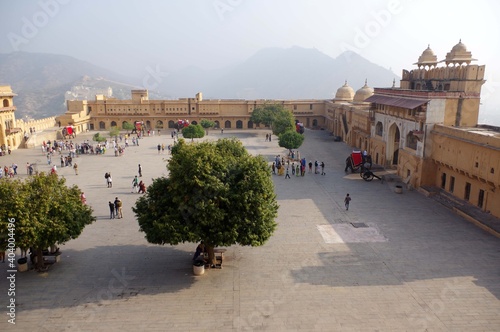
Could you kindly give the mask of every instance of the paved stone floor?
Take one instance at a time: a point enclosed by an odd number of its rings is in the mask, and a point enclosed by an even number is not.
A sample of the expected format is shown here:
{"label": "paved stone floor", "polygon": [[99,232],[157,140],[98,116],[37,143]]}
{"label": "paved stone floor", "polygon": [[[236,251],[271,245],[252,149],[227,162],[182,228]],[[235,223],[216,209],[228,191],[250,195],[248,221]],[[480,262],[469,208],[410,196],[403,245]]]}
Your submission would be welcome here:
{"label": "paved stone floor", "polygon": [[[306,131],[301,156],[326,163],[326,176],[308,174],[304,177],[273,176],[280,206],[277,232],[264,246],[255,248],[235,246],[228,248],[224,268],[208,270],[201,276],[193,276],[191,260],[196,244],[190,243],[174,246],[149,245],[140,232],[131,208],[139,195],[131,193],[131,182],[139,163],[143,165],[143,180],[149,185],[152,178],[166,174],[166,155],[157,155],[156,144],[173,142],[169,136],[145,137],[138,147],[129,147],[123,157],[114,157],[111,153],[101,156],[82,156],[77,159],[81,175],[76,176],[70,168],[61,169],[59,174],[85,191],[89,203],[95,211],[97,221],[86,228],[80,237],[61,246],[62,260],[44,273],[30,271],[16,274],[16,326],[9,325],[5,314],[0,322],[0,331],[351,331],[500,331],[500,240],[454,214],[435,201],[411,190],[397,195],[393,190],[394,183],[366,182],[357,175],[344,175],[344,160],[351,150],[344,143],[334,142],[325,131]],[[262,155],[269,160],[285,151],[277,146],[277,141],[265,142],[265,130],[237,131],[225,130],[224,137],[237,136],[252,153]],[[13,155],[0,158],[0,165],[17,161],[23,174],[25,162],[38,162],[40,170],[48,170],[44,156],[37,150],[16,150]],[[107,202],[118,196],[124,201],[124,219],[109,220]],[[7,299],[6,265],[0,275],[2,309],[5,313]],[[113,174],[113,188],[106,188],[104,174],[107,170]],[[347,192],[352,198],[350,209],[346,211],[342,203]],[[219,138],[221,134],[213,131],[208,138]],[[352,227],[362,222],[366,227]]]}

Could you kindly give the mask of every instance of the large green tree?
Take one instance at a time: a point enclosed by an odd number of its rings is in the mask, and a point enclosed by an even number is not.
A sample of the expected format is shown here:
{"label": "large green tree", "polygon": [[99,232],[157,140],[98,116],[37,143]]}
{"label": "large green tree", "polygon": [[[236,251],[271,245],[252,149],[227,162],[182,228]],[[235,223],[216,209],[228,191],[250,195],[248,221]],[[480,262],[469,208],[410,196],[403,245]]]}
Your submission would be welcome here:
{"label": "large green tree", "polygon": [[207,136],[208,134],[208,129],[213,128],[215,126],[215,122],[210,120],[204,119],[203,118],[200,122],[200,125],[205,129]]}
{"label": "large green tree", "polygon": [[120,129],[116,126],[114,126],[110,128],[109,136],[111,137],[115,137],[116,138],[120,133]]}
{"label": "large green tree", "polygon": [[303,135],[298,133],[294,130],[288,130],[280,135],[279,138],[278,145],[281,147],[288,149],[298,149],[302,144],[304,140],[304,136]]}
{"label": "large green tree", "polygon": [[280,104],[269,104],[257,108],[253,110],[250,120],[256,124],[263,124],[271,127],[273,134],[278,135],[287,131],[288,130],[295,128],[294,119],[293,113],[286,109]]}
{"label": "large green tree", "polygon": [[182,129],[182,133],[183,137],[188,138],[201,138],[205,136],[205,131],[201,125],[197,124],[196,125],[190,124],[190,125]]}
{"label": "large green tree", "polygon": [[204,241],[208,252],[211,264],[215,264],[213,248],[217,246],[229,246],[235,244],[257,246],[264,244],[275,231],[278,206],[269,168],[263,157],[250,155],[237,139],[221,139],[215,142],[205,142],[194,144],[186,144],[182,138],[173,149],[172,156],[167,167],[171,176],[155,179],[145,195],[139,198],[133,210],[137,217],[141,232],[145,233],[148,242],[159,244],[177,244],[183,242],[193,242]]}
{"label": "large green tree", "polygon": [[33,248],[37,256],[37,268],[41,269],[44,263],[42,251],[56,244],[62,244],[79,236],[86,225],[90,224],[96,219],[92,215],[92,210],[89,206],[82,203],[81,196],[81,190],[76,186],[68,187],[65,183],[65,179],[53,174],[42,173],[24,180],[0,180],[0,230],[0,234],[6,234],[8,220],[15,220],[15,229],[14,234],[16,246],[22,248]]}
{"label": "large green tree", "polygon": [[128,135],[129,131],[134,129],[134,125],[126,121],[122,124],[122,129],[126,130]]}

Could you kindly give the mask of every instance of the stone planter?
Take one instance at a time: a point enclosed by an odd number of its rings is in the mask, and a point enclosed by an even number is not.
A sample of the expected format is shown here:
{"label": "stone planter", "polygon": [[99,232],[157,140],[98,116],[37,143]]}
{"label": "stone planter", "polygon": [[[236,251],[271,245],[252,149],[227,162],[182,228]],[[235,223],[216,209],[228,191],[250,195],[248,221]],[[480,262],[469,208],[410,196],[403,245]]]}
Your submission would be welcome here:
{"label": "stone planter", "polygon": [[394,191],[395,193],[402,194],[403,190],[402,186],[400,185],[396,185]]}
{"label": "stone planter", "polygon": [[27,258],[21,258],[17,260],[18,266],[18,271],[20,272],[24,272],[28,270],[28,267]]}
{"label": "stone planter", "polygon": [[194,275],[199,276],[199,275],[203,275],[205,271],[204,261],[200,260],[193,262],[193,271]]}

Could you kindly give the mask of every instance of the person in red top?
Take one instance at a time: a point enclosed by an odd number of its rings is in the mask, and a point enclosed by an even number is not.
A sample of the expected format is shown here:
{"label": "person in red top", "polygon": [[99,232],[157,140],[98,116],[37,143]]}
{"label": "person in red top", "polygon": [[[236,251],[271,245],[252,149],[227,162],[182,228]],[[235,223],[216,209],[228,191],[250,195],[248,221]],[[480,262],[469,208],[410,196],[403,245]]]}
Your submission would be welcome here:
{"label": "person in red top", "polygon": [[146,191],[146,187],[144,183],[142,182],[144,181],[140,181],[139,184],[139,189],[138,193],[145,193]]}

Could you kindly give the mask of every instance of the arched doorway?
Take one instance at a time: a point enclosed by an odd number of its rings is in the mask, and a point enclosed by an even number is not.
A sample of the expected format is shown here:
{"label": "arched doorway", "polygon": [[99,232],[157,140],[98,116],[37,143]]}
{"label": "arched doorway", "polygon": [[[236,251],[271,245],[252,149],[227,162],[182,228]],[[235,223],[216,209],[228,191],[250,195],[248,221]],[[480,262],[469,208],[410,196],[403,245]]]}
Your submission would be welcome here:
{"label": "arched doorway", "polygon": [[190,123],[193,125],[197,125],[198,124],[197,121],[195,121],[195,120]]}
{"label": "arched doorway", "polygon": [[171,119],[168,123],[168,128],[175,128],[175,122],[172,120]]}
{"label": "arched doorway", "polygon": [[104,130],[102,129],[106,129],[105,122],[101,121],[99,123],[99,129]]}
{"label": "arched doorway", "polygon": [[318,120],[317,119],[313,119],[312,124],[313,128],[317,128],[318,126]]}
{"label": "arched doorway", "polygon": [[238,129],[242,129],[243,127],[243,122],[240,120],[239,119],[236,123],[236,128]]}
{"label": "arched doorway", "polygon": [[159,129],[163,129],[163,121],[159,120],[157,120],[156,124],[156,128]]}
{"label": "arched doorway", "polygon": [[391,165],[397,165],[398,163],[398,159],[400,139],[400,132],[399,127],[395,124],[397,123],[393,123],[390,127],[388,133],[386,159],[388,164]]}
{"label": "arched doorway", "polygon": [[148,130],[151,129],[151,121],[147,120],[146,123],[146,127]]}
{"label": "arched doorway", "polygon": [[4,99],[3,102],[3,107],[9,107],[9,100],[8,99]]}
{"label": "arched doorway", "polygon": [[224,128],[231,128],[231,121],[227,120],[226,122],[225,120]]}
{"label": "arched doorway", "polygon": [[248,125],[247,123],[249,129],[252,129],[253,127],[254,126],[252,121],[248,121]]}
{"label": "arched doorway", "polygon": [[111,122],[111,127],[116,127],[117,125],[118,124],[114,121]]}

